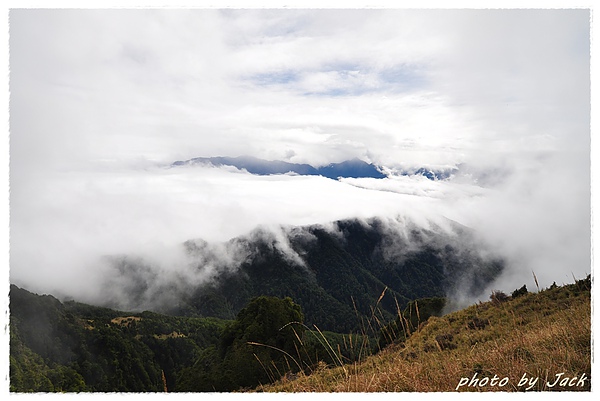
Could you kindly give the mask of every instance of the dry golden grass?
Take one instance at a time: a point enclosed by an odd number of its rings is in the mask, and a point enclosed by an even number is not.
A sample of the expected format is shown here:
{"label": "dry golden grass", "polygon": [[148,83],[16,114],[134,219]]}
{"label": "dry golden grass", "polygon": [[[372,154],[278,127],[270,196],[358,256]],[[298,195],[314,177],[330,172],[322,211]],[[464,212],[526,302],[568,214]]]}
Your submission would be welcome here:
{"label": "dry golden grass", "polygon": [[[437,318],[431,318],[402,345],[393,345],[360,363],[331,368],[322,366],[310,375],[299,374],[294,381],[286,378],[272,385],[261,386],[255,391],[282,392],[442,392],[457,391],[524,391],[529,387],[529,391],[590,391],[591,359],[591,316],[590,291],[578,291],[574,285],[545,290],[499,303],[486,302]],[[523,383],[523,375],[535,381]]]}
{"label": "dry golden grass", "polygon": [[124,316],[120,317],[112,318],[111,323],[124,326],[129,326],[132,322],[141,320],[141,317],[131,316]]}

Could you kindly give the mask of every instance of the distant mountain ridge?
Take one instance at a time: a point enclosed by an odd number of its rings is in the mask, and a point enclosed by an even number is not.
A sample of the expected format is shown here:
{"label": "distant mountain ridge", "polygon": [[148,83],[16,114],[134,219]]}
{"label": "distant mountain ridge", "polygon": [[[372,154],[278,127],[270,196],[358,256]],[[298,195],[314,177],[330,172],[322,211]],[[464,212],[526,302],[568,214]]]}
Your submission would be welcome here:
{"label": "distant mountain ridge", "polygon": [[267,160],[249,156],[227,157],[221,156],[217,157],[198,157],[183,161],[174,161],[170,167],[175,167],[199,165],[208,165],[216,167],[229,166],[257,175],[271,175],[292,174],[314,176],[321,176],[336,180],[340,178],[368,178],[383,179],[391,175],[412,176],[423,176],[432,181],[441,180],[449,180],[461,169],[457,167],[427,168],[429,167],[397,168],[390,170],[383,166],[371,163],[355,158],[337,163],[333,163],[323,166],[317,167],[304,163],[294,163],[277,160]]}
{"label": "distant mountain ridge", "polygon": [[205,164],[212,165],[216,167],[225,166],[232,166],[240,169],[244,169],[252,174],[261,175],[273,175],[294,173],[300,175],[306,175],[321,176],[332,179],[336,179],[340,177],[351,178],[384,178],[388,176],[381,172],[379,167],[356,158],[338,163],[333,163],[320,167],[314,167],[308,164],[301,164],[275,160],[271,161],[249,156],[240,156],[238,157],[201,157],[195,158],[185,161],[177,161],[172,164],[172,167],[188,165],[200,165]]}

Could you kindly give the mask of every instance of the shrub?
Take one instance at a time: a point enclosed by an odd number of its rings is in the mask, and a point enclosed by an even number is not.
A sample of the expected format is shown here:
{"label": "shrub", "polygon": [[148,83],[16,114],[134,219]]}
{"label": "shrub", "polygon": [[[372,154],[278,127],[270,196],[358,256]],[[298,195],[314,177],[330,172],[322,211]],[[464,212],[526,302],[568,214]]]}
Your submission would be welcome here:
{"label": "shrub", "polygon": [[528,292],[526,285],[523,285],[522,287],[512,292],[512,298],[516,298],[527,294]]}
{"label": "shrub", "polygon": [[503,292],[498,290],[494,290],[491,295],[490,298],[492,302],[496,305],[506,301],[509,299],[508,295],[507,295]]}

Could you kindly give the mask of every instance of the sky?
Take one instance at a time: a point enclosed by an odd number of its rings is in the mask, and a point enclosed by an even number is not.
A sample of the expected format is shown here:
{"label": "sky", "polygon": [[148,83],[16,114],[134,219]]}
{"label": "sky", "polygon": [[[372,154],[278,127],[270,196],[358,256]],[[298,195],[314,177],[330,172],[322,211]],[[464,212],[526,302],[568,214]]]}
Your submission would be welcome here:
{"label": "sky", "polygon": [[[448,217],[468,226],[509,261],[507,271],[495,285],[509,292],[525,283],[533,290],[533,272],[542,286],[571,282],[590,273],[590,9],[181,9],[141,8],[137,9],[12,9],[9,14],[10,281],[35,291],[88,298],[107,270],[100,262],[105,255],[140,254],[155,259],[168,275],[181,242],[198,237],[215,243],[248,233],[258,226],[324,224],[339,219],[402,216],[423,225]],[[229,168],[190,167],[170,169],[171,162],[199,157],[242,155],[320,166],[356,157],[387,167],[460,167],[463,174],[455,180],[433,182],[423,178],[393,176],[385,180],[282,176],[259,177]]]}

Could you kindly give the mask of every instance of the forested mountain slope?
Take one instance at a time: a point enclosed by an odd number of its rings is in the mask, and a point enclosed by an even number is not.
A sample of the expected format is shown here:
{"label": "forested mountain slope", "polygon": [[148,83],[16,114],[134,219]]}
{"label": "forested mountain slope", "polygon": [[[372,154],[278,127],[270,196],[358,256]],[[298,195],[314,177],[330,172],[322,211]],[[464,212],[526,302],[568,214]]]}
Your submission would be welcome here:
{"label": "forested mountain slope", "polygon": [[[504,263],[502,259],[485,254],[469,229],[451,222],[450,231],[434,227],[427,229],[396,221],[394,226],[381,219],[338,221],[329,226],[284,227],[276,234],[266,228],[259,228],[245,236],[234,238],[220,248],[222,253],[244,255],[233,258],[239,262],[221,265],[211,245],[201,240],[186,241],[185,246],[192,260],[198,260],[195,268],[200,275],[209,265],[212,270],[210,280],[205,280],[179,296],[177,303],[169,302],[159,310],[168,314],[202,317],[211,316],[231,320],[252,298],[263,295],[291,298],[302,306],[306,321],[309,325],[318,324],[322,329],[338,332],[358,331],[362,325],[361,320],[370,315],[374,306],[379,302],[385,319],[395,315],[398,307],[404,308],[410,300],[427,297],[444,297],[457,291],[464,297],[477,297],[503,271]],[[108,296],[106,306],[119,308],[118,301],[126,297],[130,300],[157,298],[167,292],[172,299],[177,288],[148,273],[149,269],[140,259],[119,259],[110,283],[131,283],[112,305]],[[145,308],[143,304],[130,303],[128,309]],[[378,301],[384,290],[387,296]]]}

